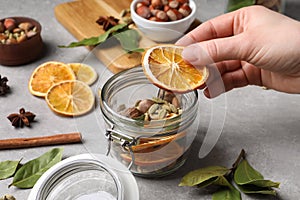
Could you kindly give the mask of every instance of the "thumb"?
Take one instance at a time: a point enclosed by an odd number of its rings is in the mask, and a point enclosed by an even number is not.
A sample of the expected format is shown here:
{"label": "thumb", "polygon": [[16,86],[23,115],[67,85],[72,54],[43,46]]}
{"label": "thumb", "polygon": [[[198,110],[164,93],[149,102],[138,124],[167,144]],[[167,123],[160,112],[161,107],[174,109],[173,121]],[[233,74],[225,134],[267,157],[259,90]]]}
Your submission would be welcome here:
{"label": "thumb", "polygon": [[215,39],[201,42],[192,44],[184,48],[182,53],[183,59],[196,66],[201,66],[218,62],[226,60],[244,60],[248,51],[244,52],[243,53],[243,49],[250,49],[245,47],[248,43],[247,41],[243,41],[241,35],[237,35],[231,37]]}

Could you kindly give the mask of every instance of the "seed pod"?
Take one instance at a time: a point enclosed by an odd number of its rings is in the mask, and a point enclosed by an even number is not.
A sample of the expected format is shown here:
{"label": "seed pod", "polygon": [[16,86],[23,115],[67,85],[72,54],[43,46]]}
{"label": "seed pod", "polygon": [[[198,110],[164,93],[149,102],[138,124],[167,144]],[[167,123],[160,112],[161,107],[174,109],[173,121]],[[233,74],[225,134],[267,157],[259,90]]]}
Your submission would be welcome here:
{"label": "seed pod", "polygon": [[159,108],[159,104],[155,104],[157,103],[153,104],[148,110],[148,113],[151,114],[155,113]]}
{"label": "seed pod", "polygon": [[164,119],[165,118],[167,114],[167,110],[162,108],[162,110],[161,108],[158,112],[158,119]]}

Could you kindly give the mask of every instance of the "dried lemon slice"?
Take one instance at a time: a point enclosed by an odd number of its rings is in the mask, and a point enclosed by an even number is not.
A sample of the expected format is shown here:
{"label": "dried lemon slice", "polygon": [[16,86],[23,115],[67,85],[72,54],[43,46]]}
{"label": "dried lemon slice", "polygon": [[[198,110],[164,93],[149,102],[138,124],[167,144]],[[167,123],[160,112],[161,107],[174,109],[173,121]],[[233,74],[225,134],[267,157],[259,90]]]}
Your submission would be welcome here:
{"label": "dried lemon slice", "polygon": [[35,69],[30,78],[29,83],[29,89],[30,93],[36,96],[44,97],[49,89],[49,88],[55,84],[65,80],[75,80],[76,78],[74,73],[70,67],[69,67],[65,64],[61,62],[50,61],[42,64]]}
{"label": "dried lemon slice", "polygon": [[143,69],[145,74],[150,81],[154,84],[160,88],[174,92],[183,93],[191,91],[197,89],[203,85],[208,77],[208,69],[204,66],[200,68],[194,66],[184,61],[181,55],[184,47],[170,44],[163,44],[154,46],[146,50],[143,55],[142,62]]}
{"label": "dried lemon slice", "polygon": [[82,81],[89,85],[91,85],[96,81],[98,77],[97,73],[94,68],[89,65],[81,63],[68,63],[67,65],[72,69],[76,76],[77,80]]}
{"label": "dried lemon slice", "polygon": [[81,81],[75,80],[65,81],[56,84],[51,87],[47,93],[45,98],[48,105],[49,105],[50,109],[59,114],[67,116],[76,116],[85,114],[89,112],[93,107],[95,99],[92,90],[88,85]]}

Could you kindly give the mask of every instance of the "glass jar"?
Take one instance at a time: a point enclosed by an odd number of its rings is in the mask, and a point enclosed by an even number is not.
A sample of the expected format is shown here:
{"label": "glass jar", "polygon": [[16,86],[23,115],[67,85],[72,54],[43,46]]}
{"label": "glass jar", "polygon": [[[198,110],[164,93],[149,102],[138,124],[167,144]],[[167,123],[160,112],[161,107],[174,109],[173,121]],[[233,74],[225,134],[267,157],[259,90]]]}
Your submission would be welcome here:
{"label": "glass jar", "polygon": [[197,125],[200,120],[195,120],[198,113],[198,93],[195,91],[183,94],[172,94],[180,103],[180,113],[170,118],[159,119],[148,121],[144,119],[133,119],[120,113],[120,108],[124,109],[132,107],[140,100],[151,99],[156,97],[161,94],[166,95],[171,93],[162,92],[146,78],[141,67],[135,67],[112,76],[104,85],[101,90],[99,95],[100,101],[100,107],[106,126],[106,136],[109,142],[109,153],[113,158],[118,160],[127,166],[133,174],[145,177],[158,177],[170,174],[183,165],[186,160],[189,150],[197,132]]}
{"label": "glass jar", "polygon": [[115,200],[122,200],[126,199],[135,200],[139,200],[139,193],[137,184],[132,174],[123,164],[111,158],[101,154],[82,154],[70,157],[58,163],[45,172],[39,179],[32,189],[28,197],[28,200],[65,200],[69,199],[76,200],[88,200],[92,199]]}

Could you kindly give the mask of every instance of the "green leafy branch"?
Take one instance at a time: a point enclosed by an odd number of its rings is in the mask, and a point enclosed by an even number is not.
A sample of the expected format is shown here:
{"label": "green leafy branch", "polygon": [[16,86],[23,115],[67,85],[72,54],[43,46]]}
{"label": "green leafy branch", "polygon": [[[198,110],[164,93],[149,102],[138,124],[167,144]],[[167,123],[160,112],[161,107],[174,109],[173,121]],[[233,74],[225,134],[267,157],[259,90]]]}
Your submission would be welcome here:
{"label": "green leafy branch", "polygon": [[[198,169],[190,172],[183,177],[179,185],[180,186],[196,186],[202,188],[212,185],[216,185],[221,186],[219,190],[212,194],[212,200],[241,200],[241,192],[248,194],[263,194],[276,195],[276,191],[272,188],[279,188],[280,183],[269,180],[265,180],[262,174],[253,168],[245,158],[245,152],[246,151],[242,150],[237,159],[231,168],[220,166],[211,166],[203,168]],[[234,182],[237,188],[231,183]]]}
{"label": "green leafy branch", "polygon": [[95,46],[104,43],[108,38],[113,37],[117,39],[120,43],[122,48],[128,53],[137,52],[142,52],[145,50],[141,48],[139,48],[139,43],[140,37],[139,33],[135,30],[130,28],[128,24],[117,24],[102,34],[98,36],[94,37],[86,38],[82,40],[77,42],[73,42],[66,46],[62,45],[58,47],[65,48],[70,48],[82,46]]}
{"label": "green leafy branch", "polygon": [[21,160],[17,161],[11,161],[7,160],[7,161],[0,162],[0,180],[9,178],[13,176],[13,182],[8,186],[15,186],[19,188],[32,188],[37,181],[42,175],[45,172],[51,167],[57,163],[61,161],[63,148],[55,148],[45,153],[39,157],[29,161],[24,164],[20,164]]}

